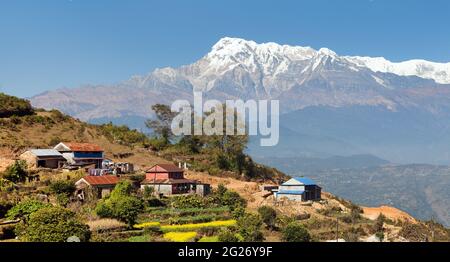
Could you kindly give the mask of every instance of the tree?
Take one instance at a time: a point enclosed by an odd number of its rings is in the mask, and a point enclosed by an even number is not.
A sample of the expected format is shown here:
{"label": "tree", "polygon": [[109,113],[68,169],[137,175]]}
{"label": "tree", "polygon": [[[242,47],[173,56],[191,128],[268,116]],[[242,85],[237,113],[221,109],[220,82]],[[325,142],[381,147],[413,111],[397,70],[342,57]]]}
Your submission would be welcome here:
{"label": "tree", "polygon": [[7,95],[3,93],[0,93],[0,118],[15,116],[21,116],[30,115],[34,114],[34,111],[29,101],[12,96]]}
{"label": "tree", "polygon": [[146,126],[154,131],[157,136],[163,139],[166,145],[170,144],[170,140],[173,136],[171,129],[171,125],[172,121],[175,116],[175,113],[171,111],[170,107],[166,105],[162,104],[156,104],[152,106],[152,110],[154,111],[156,116],[156,120],[146,120]]}
{"label": "tree", "polygon": [[261,217],[263,222],[267,225],[268,228],[273,229],[276,227],[276,223],[277,215],[276,211],[272,207],[266,206],[262,206],[258,208],[258,212]]}
{"label": "tree", "polygon": [[245,215],[238,219],[237,224],[239,231],[239,233],[242,237],[244,242],[260,242],[264,240],[264,237],[262,231],[261,233],[262,221],[260,217],[260,216],[256,214],[246,213]]}
{"label": "tree", "polygon": [[3,176],[6,179],[14,183],[25,182],[27,177],[28,177],[27,166],[26,162],[23,160],[16,160],[13,165],[8,166],[6,170],[4,171]]}
{"label": "tree", "polygon": [[29,242],[65,242],[70,237],[76,237],[84,242],[89,240],[90,236],[89,227],[77,219],[74,212],[62,207],[45,207],[31,214],[27,223],[22,223],[16,227],[16,232],[20,239]]}
{"label": "tree", "polygon": [[311,237],[308,231],[304,226],[297,222],[290,222],[284,229],[282,233],[282,237],[283,241],[290,242],[309,242],[311,241]]}
{"label": "tree", "polygon": [[8,211],[6,215],[7,218],[12,220],[15,219],[21,219],[25,221],[28,220],[29,216],[35,212],[43,208],[51,207],[51,205],[49,204],[44,203],[40,201],[32,199],[28,199],[21,202],[17,204],[9,210]]}
{"label": "tree", "polygon": [[127,223],[130,227],[134,225],[137,218],[139,214],[142,210],[144,208],[143,201],[131,195],[132,187],[131,183],[127,181],[122,181],[117,184],[115,188],[111,193],[109,197],[99,202],[95,210],[97,214],[101,217],[114,218]]}

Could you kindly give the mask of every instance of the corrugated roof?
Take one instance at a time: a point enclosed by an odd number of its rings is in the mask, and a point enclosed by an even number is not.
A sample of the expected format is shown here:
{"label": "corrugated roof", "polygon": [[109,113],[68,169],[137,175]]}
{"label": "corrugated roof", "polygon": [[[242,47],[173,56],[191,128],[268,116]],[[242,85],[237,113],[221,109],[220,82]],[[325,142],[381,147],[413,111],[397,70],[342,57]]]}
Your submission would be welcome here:
{"label": "corrugated roof", "polygon": [[50,156],[54,156],[63,157],[61,153],[60,154],[57,150],[51,149],[31,149],[30,152],[36,156],[41,157]]}
{"label": "corrugated roof", "polygon": [[91,185],[114,185],[118,183],[119,182],[119,178],[116,176],[110,175],[106,175],[104,176],[87,176],[83,178],[83,179]]}
{"label": "corrugated roof", "polygon": [[312,179],[305,177],[296,177],[292,178],[294,179],[301,183],[305,185],[316,185],[316,184]]}
{"label": "corrugated roof", "polygon": [[301,190],[297,191],[293,190],[292,191],[286,190],[282,190],[284,191],[278,191],[277,194],[295,195],[300,195],[304,194],[304,191],[299,191]]}
{"label": "corrugated roof", "polygon": [[95,144],[89,143],[85,143],[67,142],[62,143],[72,151],[91,152],[102,152],[103,150],[101,147]]}
{"label": "corrugated roof", "polygon": [[146,172],[184,172],[184,170],[180,168],[173,164],[158,164],[148,169]]}

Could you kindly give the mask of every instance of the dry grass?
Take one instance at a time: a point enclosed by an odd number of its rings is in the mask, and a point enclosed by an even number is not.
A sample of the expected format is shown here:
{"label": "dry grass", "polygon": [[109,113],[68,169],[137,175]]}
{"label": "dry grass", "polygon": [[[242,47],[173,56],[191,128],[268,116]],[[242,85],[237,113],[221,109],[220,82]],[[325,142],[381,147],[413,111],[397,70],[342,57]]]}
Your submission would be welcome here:
{"label": "dry grass", "polygon": [[97,232],[112,231],[121,230],[125,228],[126,228],[126,224],[117,220],[113,219],[98,219],[100,220],[96,220],[87,222],[87,224],[92,232]]}

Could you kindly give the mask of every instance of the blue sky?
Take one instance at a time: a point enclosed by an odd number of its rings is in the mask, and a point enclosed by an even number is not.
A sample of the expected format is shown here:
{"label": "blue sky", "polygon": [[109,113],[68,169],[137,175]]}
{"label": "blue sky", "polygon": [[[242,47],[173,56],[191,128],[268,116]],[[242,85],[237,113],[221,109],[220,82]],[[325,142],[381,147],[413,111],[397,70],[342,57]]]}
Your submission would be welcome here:
{"label": "blue sky", "polygon": [[108,84],[128,79],[132,75],[146,73],[158,67],[177,66],[194,62],[208,52],[213,44],[223,36],[241,37],[259,42],[277,42],[283,44],[311,46],[315,48],[328,47],[339,54],[381,56],[396,61],[417,58],[443,62],[450,62],[450,1],[444,0],[303,0],[252,1],[234,0],[221,1],[207,0],[166,0],[162,1],[138,0],[127,1],[109,0],[0,0],[0,92],[26,97],[51,89],[63,87],[74,87],[85,84]]}

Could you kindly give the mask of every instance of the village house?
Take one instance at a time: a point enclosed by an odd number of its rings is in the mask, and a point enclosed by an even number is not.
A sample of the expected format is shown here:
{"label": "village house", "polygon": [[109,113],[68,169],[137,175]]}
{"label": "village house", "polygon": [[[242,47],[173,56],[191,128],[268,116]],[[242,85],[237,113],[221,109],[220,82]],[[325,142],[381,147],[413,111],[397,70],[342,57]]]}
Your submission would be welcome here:
{"label": "village house", "polygon": [[321,188],[312,180],[308,178],[304,177],[294,177],[286,182],[279,186],[279,189],[275,193],[275,198],[278,200],[285,198],[289,200],[302,201],[312,201],[321,199]]}
{"label": "village house", "polygon": [[75,183],[77,191],[77,198],[82,201],[86,199],[93,198],[103,198],[109,195],[119,181],[119,179],[117,176],[108,175],[104,176],[86,176],[82,178]]}
{"label": "village house", "polygon": [[104,157],[104,152],[102,148],[96,144],[86,143],[62,142],[55,146],[54,149],[61,153],[67,161],[69,165],[84,165],[94,164],[96,168],[101,168]]}
{"label": "village house", "polygon": [[147,187],[153,188],[155,193],[160,196],[167,196],[183,194],[196,194],[204,196],[210,193],[210,185],[199,182],[200,181],[186,179],[184,176],[184,170],[172,164],[159,164],[152,167],[146,171],[146,176],[145,180],[141,184],[141,189],[145,189]]}
{"label": "village house", "polygon": [[33,168],[49,168],[54,169],[61,168],[67,161],[59,151],[52,149],[32,149],[23,153],[19,158],[27,162],[28,167]]}

